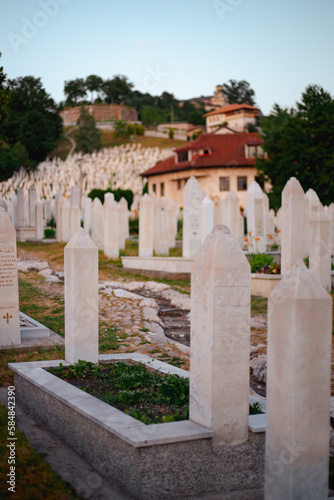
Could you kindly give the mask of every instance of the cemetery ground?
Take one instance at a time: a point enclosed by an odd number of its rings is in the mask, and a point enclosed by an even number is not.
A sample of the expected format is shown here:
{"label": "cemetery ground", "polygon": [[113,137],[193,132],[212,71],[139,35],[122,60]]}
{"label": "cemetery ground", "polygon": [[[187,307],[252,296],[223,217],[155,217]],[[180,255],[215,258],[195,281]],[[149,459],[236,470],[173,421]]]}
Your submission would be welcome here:
{"label": "cemetery ground", "polygon": [[[123,353],[140,352],[189,371],[189,353],[174,344],[160,346],[148,341],[145,337],[145,322],[141,312],[133,307],[133,301],[127,298],[117,297],[113,299],[113,306],[119,311],[115,315],[110,304],[110,296],[99,292],[99,353]],[[19,271],[20,310],[46,326],[64,338],[64,286],[62,282],[49,282],[35,271],[23,272]],[[24,483],[24,498],[74,499],[78,497],[70,485],[63,483],[44,460],[42,456],[34,450],[22,432],[17,431],[18,445],[17,451],[19,475],[16,483],[19,489]],[[116,281],[125,284],[135,281],[163,283],[188,296],[190,292],[190,280],[184,280],[149,277],[124,270],[121,266],[121,259],[109,260],[100,252],[99,257],[99,282]],[[37,346],[27,347],[22,350],[14,349],[1,352],[0,371],[1,388],[13,385],[13,372],[7,368],[8,363],[52,359],[64,359],[64,345],[56,345],[48,348]],[[47,261],[53,272],[64,270],[64,244],[56,243],[41,244],[25,243],[18,243],[18,258],[26,260]],[[251,309],[253,323],[251,334],[252,355],[266,354],[267,335],[266,322],[267,299],[252,296]],[[121,254],[132,256],[138,255],[138,243],[133,240],[127,240],[126,249]],[[1,485],[5,484],[5,454],[3,452],[0,477]],[[6,422],[6,408],[0,404],[0,415],[1,423]],[[334,355],[332,351],[332,396],[334,396]],[[0,447],[4,451],[6,435],[0,433]],[[176,248],[172,250],[172,256],[178,256],[182,249]],[[134,328],[134,316],[137,322]],[[3,424],[0,429],[6,429]]]}

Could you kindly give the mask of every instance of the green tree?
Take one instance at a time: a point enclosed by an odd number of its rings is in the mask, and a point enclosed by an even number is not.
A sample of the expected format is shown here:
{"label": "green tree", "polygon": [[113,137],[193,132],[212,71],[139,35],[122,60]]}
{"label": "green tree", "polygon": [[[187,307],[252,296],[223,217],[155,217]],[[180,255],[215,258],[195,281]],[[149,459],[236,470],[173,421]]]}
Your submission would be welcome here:
{"label": "green tree", "polygon": [[123,75],[117,75],[110,79],[106,80],[103,85],[103,90],[106,96],[105,100],[107,103],[111,103],[120,104],[125,102],[127,98],[131,97],[133,86],[133,84],[129,81],[127,77]]}
{"label": "green tree", "polygon": [[269,195],[272,206],[277,209],[281,204],[281,193],[286,183],[290,177],[296,177],[306,192],[310,187],[316,191],[323,204],[329,204],[333,202],[334,184],[334,119],[334,101],[330,94],[317,85],[307,87],[301,98],[301,102],[296,104],[296,108],[288,109],[283,109],[276,105],[269,116],[263,119],[262,126],[263,149],[268,155],[268,159],[258,158],[256,162],[258,172],[262,179],[270,182],[272,187]]}
{"label": "green tree", "polygon": [[95,91],[98,95],[100,93],[103,88],[103,79],[100,77],[96,75],[91,75],[86,78],[85,83],[86,88],[90,93],[91,91],[91,101],[93,104],[93,97]]}
{"label": "green tree", "polygon": [[62,132],[62,121],[58,113],[57,107],[54,101],[43,87],[40,78],[36,78],[32,76],[18,78],[14,80],[9,80],[9,88],[11,93],[8,105],[9,115],[8,121],[4,124],[4,133],[6,138],[6,142],[11,146],[20,141],[28,152],[30,160],[37,162],[42,162],[54,147]]}
{"label": "green tree", "polygon": [[[0,70],[0,139],[1,137],[1,128],[3,124],[7,121],[9,115],[8,108],[8,104],[10,97],[10,92],[6,84],[6,75],[3,70],[3,68],[1,65]],[[0,51],[0,59],[2,55]]]}
{"label": "green tree", "polygon": [[86,97],[87,93],[86,83],[83,78],[77,78],[77,79],[66,81],[64,83],[64,93],[66,97],[66,105],[70,106],[72,105],[76,105],[79,99]]}
{"label": "green tree", "polygon": [[248,82],[244,80],[237,81],[237,80],[230,79],[229,82],[222,85],[222,90],[224,95],[227,99],[229,104],[248,104],[254,106],[255,102],[254,97],[255,97],[255,93]]}
{"label": "green tree", "polygon": [[99,150],[101,147],[101,131],[96,128],[94,117],[91,115],[89,113],[84,106],[82,106],[80,115],[77,121],[78,128],[75,134],[76,146],[76,151],[84,153],[91,153],[95,150]]}

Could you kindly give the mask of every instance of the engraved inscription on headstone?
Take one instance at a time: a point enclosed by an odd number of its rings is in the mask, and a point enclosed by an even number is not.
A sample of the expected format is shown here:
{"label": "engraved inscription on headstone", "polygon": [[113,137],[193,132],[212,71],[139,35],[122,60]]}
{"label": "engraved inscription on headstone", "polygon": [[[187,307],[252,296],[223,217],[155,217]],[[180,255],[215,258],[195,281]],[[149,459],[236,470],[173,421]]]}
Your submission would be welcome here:
{"label": "engraved inscription on headstone", "polygon": [[0,345],[5,346],[16,345],[20,344],[19,306],[18,289],[17,265],[16,252],[16,236],[15,229],[12,224],[8,215],[3,209],[0,209]]}

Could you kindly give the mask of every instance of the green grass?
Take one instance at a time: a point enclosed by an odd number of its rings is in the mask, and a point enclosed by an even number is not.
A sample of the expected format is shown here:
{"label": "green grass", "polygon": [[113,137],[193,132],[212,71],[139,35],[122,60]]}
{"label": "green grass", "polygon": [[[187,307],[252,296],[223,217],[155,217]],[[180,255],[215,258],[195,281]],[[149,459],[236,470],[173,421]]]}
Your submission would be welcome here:
{"label": "green grass", "polygon": [[24,434],[21,430],[16,429],[15,434],[16,439],[15,456],[15,493],[7,491],[7,483],[10,465],[7,463],[8,457],[8,450],[7,446],[8,442],[7,425],[8,419],[6,407],[0,405],[0,480],[1,488],[0,495],[1,499],[18,499],[33,500],[37,499],[60,500],[74,500],[78,498],[71,486],[65,483],[53,472],[51,468],[43,459],[42,455],[36,451],[30,444]]}
{"label": "green grass", "polygon": [[60,295],[53,296],[46,293],[29,282],[19,278],[19,292],[20,310],[24,313],[32,317],[54,332],[64,337],[65,331],[64,306],[64,298]]}
{"label": "green grass", "polygon": [[251,313],[256,315],[259,314],[267,314],[267,298],[258,297],[256,296],[252,296],[251,299]]}
{"label": "green grass", "polygon": [[[123,144],[135,144],[139,143],[144,147],[174,148],[180,147],[184,145],[186,141],[171,140],[167,137],[166,138],[161,138],[146,136],[135,136],[133,140],[129,139],[117,138],[115,139],[111,130],[100,129],[102,133],[102,147],[112,147],[119,146]],[[62,135],[58,141],[56,146],[49,155],[50,158],[57,157],[63,160],[65,160],[72,146],[69,140],[66,138],[64,134],[73,127],[65,127]],[[75,129],[69,134],[75,141]]]}

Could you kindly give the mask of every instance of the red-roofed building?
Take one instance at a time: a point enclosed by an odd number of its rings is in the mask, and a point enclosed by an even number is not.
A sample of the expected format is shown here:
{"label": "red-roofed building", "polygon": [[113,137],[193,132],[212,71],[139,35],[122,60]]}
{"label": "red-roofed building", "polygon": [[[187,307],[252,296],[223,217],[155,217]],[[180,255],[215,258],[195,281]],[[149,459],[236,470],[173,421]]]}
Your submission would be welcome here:
{"label": "red-roofed building", "polygon": [[196,177],[204,191],[213,199],[223,198],[229,190],[233,190],[239,197],[242,208],[246,206],[246,191],[251,182],[257,179],[257,172],[255,166],[255,157],[264,155],[261,147],[262,141],[256,133],[240,133],[236,134],[202,134],[194,141],[187,143],[183,146],[174,150],[174,155],[158,163],[150,169],[142,173],[142,177],[148,178],[149,192],[154,192],[165,199],[169,197],[183,205],[183,188],[188,179],[192,176]]}
{"label": "red-roofed building", "polygon": [[204,115],[206,119],[206,129],[207,133],[230,134],[236,132],[238,133],[243,132],[247,132],[249,125],[256,126],[256,118],[260,113],[258,109],[248,104],[231,104],[212,111]]}

